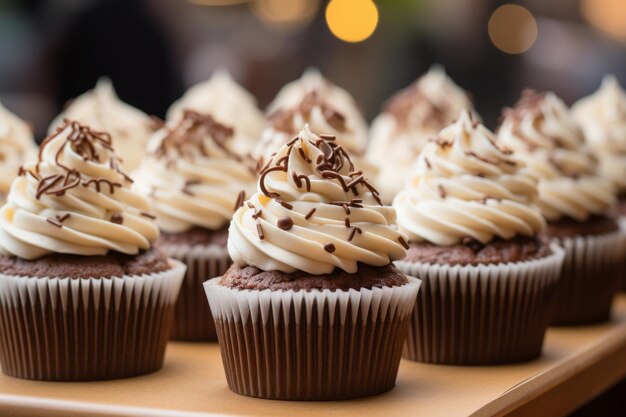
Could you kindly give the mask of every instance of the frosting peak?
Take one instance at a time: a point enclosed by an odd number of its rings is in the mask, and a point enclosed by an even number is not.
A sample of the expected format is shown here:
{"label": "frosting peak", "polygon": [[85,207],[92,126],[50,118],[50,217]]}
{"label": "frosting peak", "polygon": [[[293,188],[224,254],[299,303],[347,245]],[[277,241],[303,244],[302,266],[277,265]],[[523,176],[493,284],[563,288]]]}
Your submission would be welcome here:
{"label": "frosting peak", "polygon": [[331,273],[336,266],[350,273],[356,272],[358,262],[381,267],[404,256],[404,237],[392,227],[396,217],[393,208],[382,206],[377,192],[360,171],[355,169],[346,151],[337,144],[334,136],[313,134],[306,125],[299,135],[284,145],[262,170],[257,185],[257,192],[235,212],[230,228],[228,246],[231,257],[240,266],[251,265],[267,271],[278,270],[289,273],[299,270],[314,274]]}
{"label": "frosting peak", "polygon": [[605,76],[599,90],[593,94],[580,100],[573,106],[572,113],[583,129],[585,137],[589,144],[596,152],[601,160],[600,169],[601,175],[614,183],[622,193],[626,191],[626,93],[621,87],[617,79],[613,76]]}
{"label": "frosting peak", "polygon": [[37,152],[32,130],[26,123],[10,112],[5,107],[0,104],[0,203],[4,200],[12,182],[16,176],[21,165],[27,160],[35,156]]}
{"label": "frosting peak", "polygon": [[87,92],[73,100],[69,106],[54,120],[49,129],[49,133],[53,133],[60,124],[66,119],[76,120],[97,130],[110,132],[114,145],[121,162],[125,169],[132,170],[138,166],[145,152],[145,148],[149,137],[153,131],[153,120],[143,112],[121,101],[116,94],[111,81],[107,78],[100,78],[93,90]]}
{"label": "frosting peak", "polygon": [[367,135],[363,127],[353,119],[349,119],[339,110],[322,97],[318,91],[314,90],[309,93],[296,105],[292,107],[279,109],[269,115],[269,125],[264,131],[257,145],[255,154],[267,158],[297,134],[306,123],[312,130],[326,132],[337,137],[337,142],[353,155],[363,154],[367,144]]}
{"label": "frosting peak", "polygon": [[396,196],[393,206],[397,209],[399,228],[413,241],[425,240],[437,245],[444,246],[457,244],[467,237],[486,244],[495,238],[510,239],[517,235],[535,236],[546,226],[539,210],[533,204],[537,193],[536,182],[525,173],[524,165],[516,161],[510,151],[497,145],[494,135],[482,125],[472,120],[469,112],[464,111],[456,122],[440,132],[437,138],[428,142],[420,155],[414,172],[409,178],[404,189]]}
{"label": "frosting peak", "polygon": [[539,181],[539,197],[538,204],[546,218],[551,221],[557,221],[565,216],[580,221],[585,221],[592,215],[601,215],[606,213],[615,202],[614,190],[611,184],[598,175],[598,161],[596,157],[586,145],[581,131],[571,116],[566,105],[553,93],[538,93],[527,89],[523,94],[519,102],[511,109],[505,110],[503,123],[498,132],[498,139],[505,145],[515,150],[517,156],[527,164],[530,174]]}
{"label": "frosting peak", "polygon": [[20,171],[20,176],[13,182],[7,203],[0,211],[0,249],[2,253],[26,259],[35,259],[51,253],[63,253],[79,255],[104,255],[110,250],[133,255],[148,248],[158,237],[158,230],[149,211],[150,206],[146,198],[130,190],[132,180],[121,170],[119,160],[114,152],[111,136],[106,133],[96,131],[75,121],[66,121],[41,144],[38,160],[27,163]]}
{"label": "frosting peak", "polygon": [[162,230],[171,233],[180,233],[195,227],[201,227],[211,230],[217,230],[226,226],[232,217],[233,208],[241,193],[251,193],[254,189],[255,178],[254,161],[250,158],[240,154],[233,141],[234,129],[218,122],[210,115],[185,110],[181,119],[157,132],[150,142],[149,154],[136,174],[136,188],[152,198],[157,216],[157,223]]}
{"label": "frosting peak", "polygon": [[[390,201],[400,191],[403,180],[409,174],[415,160],[428,139],[434,136],[442,129],[454,121],[464,109],[472,111],[473,107],[468,94],[451,80],[441,66],[433,66],[429,71],[408,87],[393,95],[386,104],[383,112],[372,122],[371,139],[367,154],[370,161],[380,165],[380,173],[377,180],[383,191],[384,200]],[[392,160],[393,164],[380,163]]]}
{"label": "frosting peak", "polygon": [[255,97],[247,91],[235,81],[226,70],[216,70],[209,79],[193,86],[178,100],[172,104],[167,113],[167,120],[176,121],[183,117],[186,109],[195,111],[204,114],[209,114],[218,121],[234,129],[234,137],[233,142],[237,143],[239,148],[246,152],[250,151],[256,142],[265,124],[264,114],[258,109]]}

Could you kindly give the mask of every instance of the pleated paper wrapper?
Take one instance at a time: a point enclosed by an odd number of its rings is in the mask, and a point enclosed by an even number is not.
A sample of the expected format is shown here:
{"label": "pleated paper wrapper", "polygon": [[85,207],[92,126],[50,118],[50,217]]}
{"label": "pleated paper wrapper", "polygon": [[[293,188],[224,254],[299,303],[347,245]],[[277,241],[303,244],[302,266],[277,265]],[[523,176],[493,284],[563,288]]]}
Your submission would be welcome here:
{"label": "pleated paper wrapper", "polygon": [[406,274],[419,277],[423,281],[415,308],[412,312],[408,335],[404,350],[404,357],[411,360],[430,363],[465,365],[483,365],[518,362],[531,359],[540,355],[565,251],[553,244],[551,248],[552,254],[544,258],[520,262],[502,264],[453,266],[421,263],[397,262],[398,268]]}
{"label": "pleated paper wrapper", "polygon": [[148,275],[105,278],[52,278],[22,277],[0,274],[0,363],[5,374],[26,379],[58,381],[79,381],[121,378],[149,373],[161,368],[172,322],[174,306],[185,270],[184,264],[172,260],[172,269]]}
{"label": "pleated paper wrapper", "polygon": [[161,245],[160,248],[169,256],[182,262],[187,266],[187,270],[175,309],[171,339],[185,341],[216,341],[217,337],[214,323],[203,287],[204,281],[223,275],[232,263],[226,247],[215,245]]}
{"label": "pleated paper wrapper", "polygon": [[401,286],[342,291],[319,290],[303,291],[239,290],[221,286],[218,278],[205,283],[206,292],[215,320],[228,386],[234,392],[248,396],[284,400],[330,400],[354,398],[380,393],[391,389],[395,383],[411,310],[415,302],[420,283],[416,278],[409,278],[409,283]]}
{"label": "pleated paper wrapper", "polygon": [[613,299],[619,289],[622,280],[619,270],[624,256],[626,241],[626,234],[620,231],[601,235],[581,236],[557,240],[565,250],[566,254],[551,321],[551,325],[584,325],[604,322],[610,319]]}

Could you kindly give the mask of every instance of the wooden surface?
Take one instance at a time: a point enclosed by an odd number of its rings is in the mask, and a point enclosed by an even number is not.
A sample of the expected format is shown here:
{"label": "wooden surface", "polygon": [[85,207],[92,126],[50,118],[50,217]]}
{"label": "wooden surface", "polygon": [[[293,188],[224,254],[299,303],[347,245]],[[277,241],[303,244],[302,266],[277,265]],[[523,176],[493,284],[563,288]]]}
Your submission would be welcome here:
{"label": "wooden surface", "polygon": [[81,415],[184,416],[236,415],[249,416],[282,416],[356,415],[360,417],[385,415],[402,416],[481,416],[510,414],[515,415],[550,416],[564,415],[598,395],[626,375],[626,296],[622,295],[617,301],[613,321],[609,324],[577,328],[556,328],[549,331],[543,357],[536,361],[524,364],[488,367],[462,367],[426,365],[403,360],[395,389],[379,396],[343,402],[307,403],[269,401],[243,397],[232,393],[227,388],[217,345],[171,343],[164,369],[152,375],[124,380],[86,383],[41,383],[0,376],[0,415],[77,416]]}

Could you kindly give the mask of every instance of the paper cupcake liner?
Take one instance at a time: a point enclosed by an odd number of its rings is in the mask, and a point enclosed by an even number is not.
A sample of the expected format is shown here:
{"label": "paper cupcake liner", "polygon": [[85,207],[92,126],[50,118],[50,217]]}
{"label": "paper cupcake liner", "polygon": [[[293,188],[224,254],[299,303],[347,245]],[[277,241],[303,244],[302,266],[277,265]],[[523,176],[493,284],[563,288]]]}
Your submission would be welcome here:
{"label": "paper cupcake liner", "polygon": [[317,290],[305,291],[238,290],[220,286],[218,277],[204,284],[215,321],[228,385],[231,390],[242,395],[269,399],[292,400],[332,400],[353,398],[376,394],[391,389],[395,383],[410,314],[421,282],[414,278],[409,278],[410,282],[402,286],[342,291]]}
{"label": "paper cupcake liner", "polygon": [[148,275],[107,278],[52,278],[22,277],[0,274],[0,363],[5,374],[26,379],[60,381],[79,381],[121,378],[153,372],[161,368],[173,316],[173,310],[185,269],[183,264],[172,260],[172,269]]}
{"label": "paper cupcake liner", "polygon": [[419,263],[397,262],[398,268],[406,274],[419,277],[423,282],[412,316],[403,357],[416,361],[432,363],[466,365],[512,363],[531,359],[540,355],[564,253],[557,245],[552,245],[552,254],[544,258],[520,262],[503,264],[455,266]]}
{"label": "paper cupcake liner", "polygon": [[612,303],[613,299],[619,288],[621,281],[618,270],[623,256],[626,235],[620,231],[601,235],[573,237],[555,240],[564,248],[566,253],[551,320],[551,325],[579,325],[599,323],[610,319]]}
{"label": "paper cupcake liner", "polygon": [[171,335],[171,339],[185,341],[217,341],[215,325],[203,288],[203,284],[206,280],[223,275],[232,263],[226,247],[198,245],[162,245],[161,249],[169,256],[182,262],[187,266],[187,270],[175,309]]}

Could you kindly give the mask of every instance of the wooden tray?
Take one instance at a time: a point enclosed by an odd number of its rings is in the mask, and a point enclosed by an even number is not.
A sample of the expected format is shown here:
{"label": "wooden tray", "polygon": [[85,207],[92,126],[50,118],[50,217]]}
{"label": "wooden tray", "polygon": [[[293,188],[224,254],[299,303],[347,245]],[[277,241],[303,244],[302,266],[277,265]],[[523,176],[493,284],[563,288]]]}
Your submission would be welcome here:
{"label": "wooden tray", "polygon": [[365,399],[340,402],[285,402],[261,400],[239,396],[230,392],[226,385],[218,347],[214,344],[170,343],[164,370],[151,375],[124,380],[82,383],[55,383],[24,381],[0,375],[0,416],[38,415],[43,416],[214,416],[218,415],[247,416],[287,416],[352,415],[361,417],[386,415],[399,416],[440,416],[463,415],[486,416],[507,414],[541,416],[565,415],[596,396],[626,375],[626,295],[621,295],[616,302],[613,322],[609,324],[576,328],[557,328],[549,330],[543,357],[536,361],[524,364],[488,367],[463,367],[426,365],[403,360],[395,389],[382,395]]}

